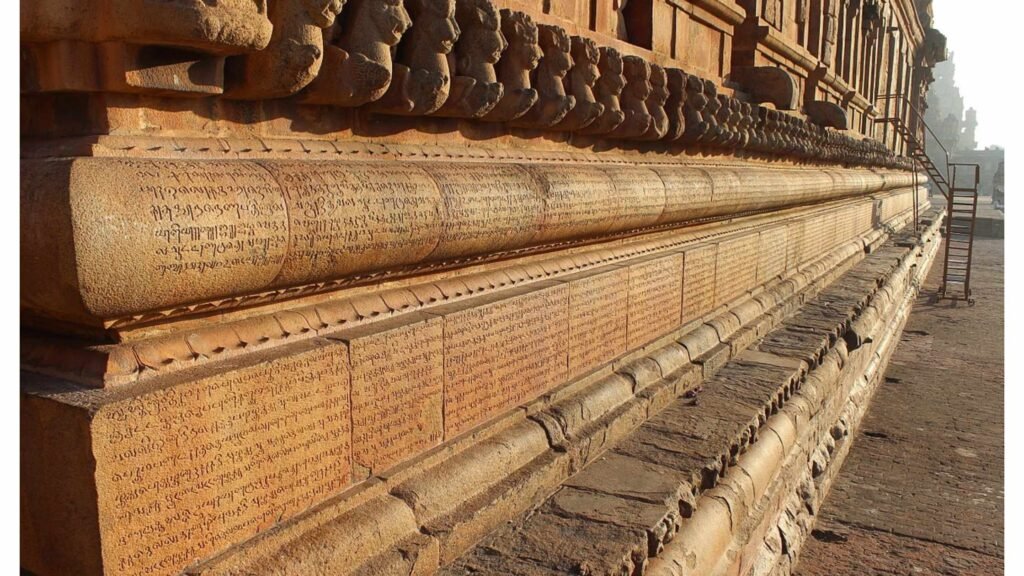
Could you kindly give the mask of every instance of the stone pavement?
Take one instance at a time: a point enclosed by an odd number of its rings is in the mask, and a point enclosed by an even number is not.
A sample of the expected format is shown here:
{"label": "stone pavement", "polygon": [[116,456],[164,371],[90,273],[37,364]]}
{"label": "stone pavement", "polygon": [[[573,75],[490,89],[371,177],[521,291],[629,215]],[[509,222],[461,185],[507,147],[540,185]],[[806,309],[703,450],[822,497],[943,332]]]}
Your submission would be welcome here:
{"label": "stone pavement", "polygon": [[854,445],[822,510],[812,537],[805,546],[796,572],[797,576],[968,575],[974,576],[1003,574],[1004,429],[1003,294],[1003,240],[983,239],[976,240],[973,289],[977,304],[973,307],[935,299],[943,264],[937,259],[922,290],[887,372],[886,379],[873,400]]}

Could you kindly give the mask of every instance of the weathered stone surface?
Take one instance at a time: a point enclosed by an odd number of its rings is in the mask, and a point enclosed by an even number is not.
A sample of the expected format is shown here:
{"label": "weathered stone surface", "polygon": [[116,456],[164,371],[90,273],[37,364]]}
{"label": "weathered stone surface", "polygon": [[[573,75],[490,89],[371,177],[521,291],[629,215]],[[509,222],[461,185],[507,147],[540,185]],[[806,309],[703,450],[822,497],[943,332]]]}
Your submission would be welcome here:
{"label": "weathered stone surface", "polygon": [[445,438],[451,438],[511,408],[538,396],[564,380],[567,372],[569,285],[553,284],[509,299],[444,314],[445,346]]}
{"label": "weathered stone surface", "polygon": [[[818,470],[827,457],[830,435],[817,452],[806,435],[830,428],[848,401],[848,386],[862,379],[868,364],[863,352],[842,369],[838,357],[846,357],[841,340],[828,353],[828,360],[811,374],[803,388],[798,387],[809,367],[798,355],[774,354],[756,350],[741,351],[698,389],[668,404],[600,457],[589,462],[541,505],[494,533],[454,564],[449,573],[464,571],[497,574],[506,566],[512,573],[535,574],[580,570],[584,559],[603,570],[644,570],[649,564],[656,573],[677,573],[686,566],[705,572],[722,563],[744,574],[762,551],[759,539],[780,533],[787,539],[794,533],[779,523],[781,506],[775,504],[802,476],[809,456],[808,470]],[[853,300],[854,291],[845,283],[816,294],[810,314],[841,323],[848,313],[835,303],[841,293]],[[879,265],[889,257],[882,255],[864,262],[843,278],[856,283],[869,276],[884,280],[892,264]],[[590,541],[599,533],[615,527],[641,532],[608,532],[600,543]],[[553,533],[553,526],[572,525],[573,533]],[[743,542],[735,555],[726,554],[730,542]],[[812,278],[806,290],[813,291],[818,278]],[[622,560],[630,549],[631,566]],[[680,525],[686,529],[679,537],[674,534]],[[773,332],[785,332],[789,326],[780,326]],[[647,548],[641,551],[636,543],[644,542]]]}
{"label": "weathered stone surface", "polygon": [[[349,405],[348,349],[342,344],[316,341],[283,351],[283,355],[240,363],[219,374],[193,374],[176,378],[142,394],[120,394],[100,401],[85,431],[95,462],[95,494],[104,569],[124,574],[173,574],[181,567],[259,532],[338,493],[351,483],[351,419]],[[65,399],[59,395],[32,401],[44,412]],[[35,462],[35,473],[47,475],[54,462]],[[61,528],[38,524],[40,536]],[[60,448],[44,444],[34,447],[44,454]],[[92,477],[76,477],[68,483],[92,483]]]}
{"label": "weathered stone surface", "polygon": [[629,292],[627,322],[627,347],[631,349],[641,346],[677,327],[680,323],[681,315],[684,259],[682,254],[653,259],[628,267],[628,282]]}
{"label": "weathered stone surface", "polygon": [[[21,12],[23,487],[22,564],[37,575],[434,574],[515,516],[532,509],[539,527],[508,526],[508,545],[470,556],[476,570],[504,573],[639,573],[674,535],[707,471],[727,471],[758,434],[746,424],[778,410],[795,392],[771,382],[785,368],[743,351],[784,319],[774,351],[823,358],[811,389],[822,390],[842,359],[859,358],[883,331],[878,321],[911,283],[902,254],[879,252],[900,263],[884,288],[864,269],[863,283],[788,315],[907,219],[921,195],[904,131],[876,131],[877,95],[855,76],[905,79],[897,91],[921,97],[937,50],[910,10],[893,11],[901,61],[861,54],[880,39],[882,17],[824,2],[820,14],[780,3],[546,0],[36,0]],[[686,433],[616,453],[621,442],[665,410],[696,436],[709,422],[726,431],[689,455]],[[737,526],[769,467],[718,483]],[[819,391],[796,405],[832,410],[834,400]],[[827,442],[808,454],[819,471],[827,468]],[[778,283],[772,298],[750,300],[766,283]],[[842,134],[821,123],[854,128]]]}
{"label": "weathered stone surface", "polygon": [[613,271],[595,273],[586,277],[569,281],[569,343],[568,378],[578,376],[627,351],[627,321],[630,269],[619,268]]}
{"label": "weathered stone surface", "polygon": [[683,288],[683,303],[682,322],[688,322],[700,318],[712,310],[715,306],[715,269],[717,261],[717,245],[711,244],[690,249],[685,252],[685,262]]}
{"label": "weathered stone surface", "polygon": [[443,438],[444,369],[443,320],[435,317],[423,316],[406,319],[399,324],[373,326],[345,334],[342,338],[348,343],[351,357],[353,462],[376,473],[440,443]]}
{"label": "weathered stone surface", "polygon": [[756,285],[758,258],[758,234],[749,234],[736,238],[723,241],[718,244],[715,279],[715,306],[729,303]]}

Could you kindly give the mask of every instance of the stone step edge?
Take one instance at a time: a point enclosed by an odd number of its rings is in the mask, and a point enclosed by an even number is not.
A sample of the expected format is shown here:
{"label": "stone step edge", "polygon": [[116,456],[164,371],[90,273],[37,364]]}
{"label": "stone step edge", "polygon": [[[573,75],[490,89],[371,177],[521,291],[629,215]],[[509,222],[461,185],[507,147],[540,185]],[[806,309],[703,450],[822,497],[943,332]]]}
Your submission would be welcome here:
{"label": "stone step edge", "polygon": [[[833,429],[843,439],[856,428],[870,397],[881,378],[888,358],[895,348],[896,337],[901,331],[923,275],[934,260],[938,226],[932,225],[923,233],[925,251],[920,244],[909,252],[879,294],[882,301],[870,305],[881,309],[873,317],[872,334],[881,328],[883,332],[870,348],[849,350],[845,339],[839,341],[826,355],[823,364],[809,373],[797,395],[766,423],[765,428],[774,434],[765,434],[738,459],[738,466],[747,473],[735,476],[703,495],[677,535],[649,565],[646,574],[654,576],[745,574],[766,563],[745,559],[742,554],[744,532],[757,517],[755,503],[762,505],[784,481],[783,472],[801,453],[795,449],[815,432],[816,424],[833,438],[832,449],[825,437],[817,444],[807,467],[811,476],[821,476],[825,454],[835,459],[837,453]],[[845,389],[829,390],[829,383],[838,388],[845,373],[856,376]],[[874,385],[862,384],[855,398],[848,393],[859,381],[874,381]],[[896,309],[897,322],[886,322],[886,314]],[[850,355],[858,353],[865,362],[852,363]],[[833,403],[830,410],[822,407],[829,399],[846,401]],[[916,266],[915,261],[923,258],[926,266]],[[845,427],[839,426],[844,416],[848,419]],[[806,483],[800,482],[797,489],[805,489]],[[911,275],[911,267],[918,269]]]}
{"label": "stone step edge", "polygon": [[[683,486],[667,489],[663,512],[657,505],[645,505],[629,504],[634,507],[639,506],[644,510],[645,517],[657,521],[657,525],[646,525],[630,520],[623,519],[615,524],[619,526],[628,526],[637,532],[618,535],[624,538],[630,538],[636,541],[631,544],[619,542],[617,546],[606,546],[602,552],[607,552],[609,556],[595,559],[594,564],[604,569],[622,570],[629,573],[636,573],[642,571],[649,555],[654,557],[667,542],[671,541],[679,522],[679,517],[687,515],[688,502],[686,491],[692,487],[694,497],[699,495],[702,483],[712,477],[712,483],[737,461],[737,455],[742,454],[756,438],[756,434],[751,433],[737,422],[733,429],[739,429],[739,433],[717,458],[712,458],[705,466],[705,471],[713,468],[717,473],[711,475],[696,473],[690,479],[684,474],[680,475]],[[485,574],[497,573],[497,567],[504,563],[513,564],[520,560],[516,555],[515,545],[502,539],[501,544],[508,544],[513,547],[513,551],[486,548],[473,557],[465,558],[445,573],[478,572]],[[541,515],[540,524],[525,528],[527,532],[535,532],[525,541],[519,540],[520,544],[526,545],[528,549],[527,556],[534,559],[536,554],[544,553],[543,548],[532,548],[547,539],[542,537],[533,528],[547,529],[548,521],[562,522],[554,519],[559,516],[559,503],[554,502],[562,494],[561,490],[550,499],[551,506],[545,505],[538,508],[536,513]],[[772,414],[777,412],[791,395],[793,388],[791,380],[798,373],[791,373],[780,384],[776,394],[767,394],[762,410],[753,412],[754,420],[749,426],[755,430],[763,425]],[[565,484],[574,486],[581,482],[594,487],[591,489],[599,493],[595,497],[605,493],[604,499],[615,500],[620,495],[620,490],[608,489],[606,481],[584,480],[585,474],[574,476],[573,480]],[[873,296],[875,300],[888,301],[888,294],[884,288],[880,291],[878,287],[868,290],[858,301],[848,303],[862,311],[869,308],[864,302]],[[643,465],[645,458],[634,459],[630,457],[629,451],[616,448],[611,458],[621,460],[625,458],[625,466]],[[878,272],[880,280],[890,279],[894,273],[898,273],[899,264],[892,264],[888,269]],[[589,510],[580,512],[584,517],[566,520],[569,526],[577,526],[573,523],[582,521],[585,525],[591,513]],[[848,318],[838,317],[834,319],[838,329],[846,330]],[[623,462],[619,462],[603,472],[613,472],[622,466]],[[744,360],[758,363],[763,353]],[[637,469],[632,477],[641,478],[645,471]],[[701,397],[719,392],[713,388],[704,392]],[[838,338],[833,344],[844,348],[845,342]],[[618,500],[617,507],[627,506],[627,500]],[[790,369],[795,362],[784,362],[785,366],[778,366]],[[537,570],[558,570],[548,565]],[[807,367],[806,363],[800,360],[795,363]],[[750,354],[743,354],[737,358],[742,360]],[[683,499],[677,503],[678,498],[671,494],[678,494]],[[885,304],[876,302],[868,304],[876,306]],[[569,494],[571,503],[574,494]],[[597,472],[598,480],[601,476],[601,472]],[[628,514],[622,518],[633,518]],[[680,510],[673,509],[678,505]],[[646,539],[641,535],[646,533]],[[567,567],[560,565],[560,569]],[[502,533],[506,536],[516,537]]]}
{"label": "stone step edge", "polygon": [[[802,475],[795,475],[791,481],[771,488],[770,493],[782,492],[785,498],[774,515],[767,515],[762,522],[764,539],[757,544],[753,539],[747,545],[751,557],[746,563],[749,576],[789,576],[798,563],[800,554],[812,530],[819,511],[841,471],[874,394],[882,384],[886,367],[898,344],[898,340],[908,320],[917,296],[931,266],[936,265],[939,244],[937,235],[925,243],[925,248],[917,256],[917,269],[909,280],[911,286],[895,312],[888,312],[897,322],[889,322],[868,360],[868,365],[863,377],[857,379],[848,387],[839,418],[826,434],[819,434],[820,440],[804,468]],[[793,466],[800,466],[799,460]]]}
{"label": "stone step edge", "polygon": [[[541,484],[553,488],[583,465],[571,463],[551,421],[540,408],[551,399],[543,398],[525,409],[530,418],[507,424],[504,429],[427,468],[408,473],[416,461],[374,479],[282,525],[257,536],[185,571],[191,575],[237,574],[251,551],[273,548],[280,562],[288,557],[287,549],[313,532],[333,532],[324,526],[348,524],[347,534],[374,533],[370,564],[429,532],[427,525],[443,517],[457,515],[467,501],[467,494],[456,490],[454,496],[432,500],[408,487],[417,480],[431,486],[433,494],[444,494],[461,475],[464,484],[485,486],[470,497],[512,488],[510,507],[494,506],[494,498],[483,504],[493,512],[505,511],[476,526],[453,546],[433,540],[426,546],[438,546],[441,566],[451,562],[504,519],[522,511],[537,494],[524,488],[525,476],[537,474],[530,464],[547,455],[547,468],[562,470]],[[580,437],[593,439],[600,432],[604,443],[587,443],[582,463],[592,461],[615,439],[623,437],[657,411],[713,373],[726,360],[796,310],[800,304],[858,261],[889,233],[881,228],[834,249],[831,254],[807,265],[785,279],[734,306],[756,301],[764,312],[756,317],[756,325],[738,323],[731,308],[691,331],[692,336],[677,337],[674,342],[631,361],[597,382],[586,382],[585,391],[572,382],[550,396],[557,396],[569,389],[574,395],[555,402],[587,404],[605,410],[577,427]],[[367,558],[358,555],[368,545],[345,544],[355,536],[337,539],[333,549],[350,548],[351,552],[341,565],[356,566]],[[910,217],[907,213],[894,218],[898,226]],[[489,478],[474,478],[467,471],[482,473]],[[510,464],[513,471],[494,475],[493,470],[508,470]],[[403,557],[419,556],[407,551]],[[385,524],[394,530],[379,530]],[[647,346],[648,350],[665,339]]]}

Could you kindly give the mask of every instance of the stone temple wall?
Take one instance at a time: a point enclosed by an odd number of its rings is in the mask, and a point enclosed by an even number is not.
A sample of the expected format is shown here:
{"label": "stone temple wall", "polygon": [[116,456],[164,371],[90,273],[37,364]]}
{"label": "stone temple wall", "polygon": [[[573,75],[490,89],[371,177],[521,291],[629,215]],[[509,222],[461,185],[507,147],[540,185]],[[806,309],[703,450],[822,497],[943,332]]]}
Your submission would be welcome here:
{"label": "stone temple wall", "polygon": [[[538,505],[601,454],[625,442],[673,399],[690,395],[908,223],[914,230],[929,201],[902,141],[884,118],[910,119],[886,93],[920,101],[940,49],[909,1],[549,0],[95,0],[22,3],[21,316],[22,566],[35,575],[426,574],[466,567],[479,543]],[[797,454],[812,453],[837,407],[811,424]],[[783,487],[804,477],[793,457],[775,459]],[[660,565],[630,558],[634,570]],[[878,323],[898,332],[899,316]]]}

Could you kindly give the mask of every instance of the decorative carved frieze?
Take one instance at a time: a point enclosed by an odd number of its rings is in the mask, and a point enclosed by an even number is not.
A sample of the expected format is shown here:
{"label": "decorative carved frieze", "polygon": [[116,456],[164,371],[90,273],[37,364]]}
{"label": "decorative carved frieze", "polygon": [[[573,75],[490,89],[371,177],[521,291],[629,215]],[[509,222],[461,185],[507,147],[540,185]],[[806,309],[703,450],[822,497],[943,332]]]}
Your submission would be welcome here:
{"label": "decorative carved frieze", "polygon": [[651,90],[646,103],[647,110],[651,116],[651,122],[649,128],[639,139],[650,141],[660,140],[668,134],[670,123],[665,107],[670,94],[666,69],[657,64],[652,64],[650,80]]}
{"label": "decorative carved frieze", "polygon": [[531,75],[531,85],[536,88],[539,98],[535,105],[523,116],[512,123],[514,125],[540,129],[549,128],[562,121],[576,105],[576,97],[566,92],[566,76],[573,67],[573,59],[571,55],[572,43],[567,33],[561,28],[548,25],[539,25],[539,38],[543,56],[538,66]]}
{"label": "decorative carved frieze", "polygon": [[595,96],[595,85],[598,81],[600,74],[599,64],[601,55],[595,42],[591,39],[579,36],[571,36],[571,50],[572,68],[564,80],[566,92],[574,97],[575,103],[563,119],[552,127],[554,130],[567,131],[577,131],[589,126],[593,121],[603,114],[605,107]]}
{"label": "decorative carved frieze", "polygon": [[310,84],[317,76],[320,70],[324,53],[323,30],[333,26],[344,5],[344,0],[279,0],[270,4],[269,16],[273,25],[273,33],[267,48],[250,54],[230,58],[226,65],[226,98],[266,99],[290,96]]}
{"label": "decorative carved frieze", "polygon": [[[371,113],[474,119],[539,130],[562,131],[614,140],[637,140],[699,146],[725,152],[756,148],[766,154],[824,160],[826,155],[867,162],[856,142],[844,136],[826,148],[817,143],[822,137],[802,130],[803,121],[789,116],[780,119],[774,134],[757,135],[755,128],[768,129],[773,119],[755,115],[754,109],[736,95],[718,93],[718,84],[631,54],[625,57],[613,46],[598,46],[593,39],[569,34],[551,23],[538,26],[528,13],[507,9],[497,10],[493,0],[279,0],[269,10],[222,6],[224,11],[188,8],[174,15],[185,22],[199,14],[231,14],[247,22],[236,31],[185,32],[183,27],[159,37],[168,47],[111,41],[86,21],[65,22],[70,38],[44,41],[62,20],[28,7],[26,21],[41,23],[23,46],[22,90],[28,93],[55,91],[130,92],[162,96],[223,96],[228,99],[271,100],[292,97],[290,102],[326,106],[319,114],[331,114],[330,107],[360,107]],[[754,102],[769,102],[777,109],[795,108],[796,81],[781,68],[737,66],[730,76]],[[825,3],[825,20],[834,20],[838,0]],[[263,40],[260,17],[273,24],[272,32]],[[836,32],[836,22],[826,23],[825,32]]]}
{"label": "decorative carved frieze", "polygon": [[645,134],[651,125],[653,118],[647,107],[647,101],[652,91],[651,82],[651,65],[645,60],[636,56],[630,55],[623,57],[624,73],[626,84],[621,97],[622,110],[625,114],[624,121],[609,134],[612,138],[632,139],[639,138]]}
{"label": "decorative carved frieze", "polygon": [[595,86],[595,93],[603,108],[601,115],[579,133],[594,135],[605,134],[617,128],[626,119],[626,114],[622,109],[620,97],[626,85],[626,78],[623,73],[623,60],[621,55],[616,49],[609,47],[600,47],[599,77]]}
{"label": "decorative carved frieze", "polygon": [[665,105],[665,109],[669,122],[669,129],[665,137],[666,142],[674,142],[680,139],[685,132],[686,122],[686,113],[685,109],[687,96],[687,87],[689,76],[684,71],[674,68],[668,68],[666,71],[669,95]]}

